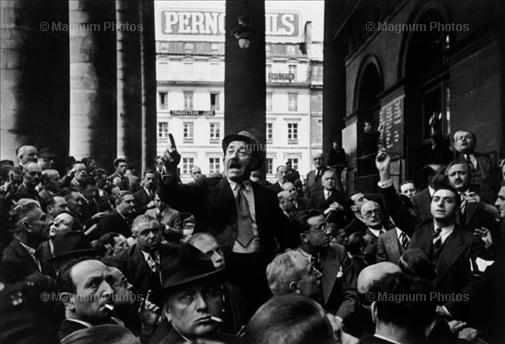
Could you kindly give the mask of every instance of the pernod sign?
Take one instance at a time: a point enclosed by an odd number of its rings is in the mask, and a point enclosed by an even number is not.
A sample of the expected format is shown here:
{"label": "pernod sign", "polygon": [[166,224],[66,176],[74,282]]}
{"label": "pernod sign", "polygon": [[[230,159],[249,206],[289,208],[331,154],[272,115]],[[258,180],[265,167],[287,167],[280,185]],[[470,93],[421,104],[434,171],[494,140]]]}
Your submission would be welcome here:
{"label": "pernod sign", "polygon": [[[161,9],[161,31],[162,35],[205,35],[222,36],[225,32],[225,13],[220,11],[204,10],[199,11],[191,10],[177,10]],[[266,36],[287,37],[296,37],[300,35],[300,18],[299,13],[294,12],[290,13],[277,13],[273,12],[265,14],[265,30]]]}

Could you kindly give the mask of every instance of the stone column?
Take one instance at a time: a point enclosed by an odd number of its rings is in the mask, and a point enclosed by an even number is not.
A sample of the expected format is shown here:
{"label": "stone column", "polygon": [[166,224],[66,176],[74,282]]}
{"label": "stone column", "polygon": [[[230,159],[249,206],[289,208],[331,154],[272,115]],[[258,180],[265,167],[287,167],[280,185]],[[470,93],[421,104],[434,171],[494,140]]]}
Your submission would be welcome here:
{"label": "stone column", "polygon": [[141,156],[142,152],[141,137],[142,118],[141,111],[141,72],[140,49],[140,35],[142,28],[140,25],[139,0],[116,0],[116,19],[117,27],[116,31],[117,45],[117,155],[126,157],[128,161],[128,165],[134,167],[138,173],[141,169]]}
{"label": "stone column", "polygon": [[[244,13],[244,1],[226,0],[226,20],[225,25],[226,29],[225,46],[225,82],[224,86],[225,98],[225,135],[235,133],[241,130],[248,130],[255,135],[259,142],[265,146],[266,114],[265,43],[265,0],[248,1],[246,13]],[[237,40],[233,37],[232,32],[237,23],[237,18],[245,14],[249,17],[254,28],[254,32],[251,43],[248,49],[243,49],[238,46]]]}
{"label": "stone column", "polygon": [[1,18],[1,55],[0,60],[1,86],[0,158],[16,161],[15,149],[22,144],[32,144],[39,148],[50,148],[57,156],[57,163],[68,154],[68,128],[69,100],[68,87],[69,79],[68,62],[69,58],[68,33],[65,29],[68,23],[68,2],[64,0],[41,1],[4,0],[0,2]]}
{"label": "stone column", "polygon": [[115,20],[115,0],[73,0],[69,2],[70,42],[70,154],[77,159],[89,156],[95,158],[99,166],[111,170],[113,160],[116,156],[116,33],[114,28]]}
{"label": "stone column", "polygon": [[148,168],[153,168],[153,161],[156,155],[156,125],[157,121],[156,102],[156,62],[155,39],[154,12],[154,1],[150,0],[141,0],[140,7],[142,30],[140,37],[142,94],[141,96],[142,102],[142,130],[141,134],[142,140],[142,171]]}

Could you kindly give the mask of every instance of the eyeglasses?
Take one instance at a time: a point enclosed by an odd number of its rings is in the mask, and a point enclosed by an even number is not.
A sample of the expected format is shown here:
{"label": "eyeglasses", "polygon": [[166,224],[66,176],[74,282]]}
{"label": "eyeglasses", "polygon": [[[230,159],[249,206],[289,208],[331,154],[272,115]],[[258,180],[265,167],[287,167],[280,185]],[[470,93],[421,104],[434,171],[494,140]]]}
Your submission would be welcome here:
{"label": "eyeglasses", "polygon": [[376,210],[370,210],[365,212],[363,216],[370,217],[374,215],[381,215],[382,213],[382,211],[378,209]]}

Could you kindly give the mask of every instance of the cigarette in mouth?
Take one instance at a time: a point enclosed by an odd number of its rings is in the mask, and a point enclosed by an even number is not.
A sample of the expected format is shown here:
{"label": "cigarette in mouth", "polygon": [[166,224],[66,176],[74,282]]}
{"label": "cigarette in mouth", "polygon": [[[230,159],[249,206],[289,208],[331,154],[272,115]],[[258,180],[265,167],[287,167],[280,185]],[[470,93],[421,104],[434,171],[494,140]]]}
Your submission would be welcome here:
{"label": "cigarette in mouth", "polygon": [[224,321],[220,318],[215,316],[211,316],[210,319],[211,320],[218,323],[223,323]]}
{"label": "cigarette in mouth", "polygon": [[106,304],[103,306],[109,310],[109,311],[113,311],[114,310],[114,306],[110,304]]}

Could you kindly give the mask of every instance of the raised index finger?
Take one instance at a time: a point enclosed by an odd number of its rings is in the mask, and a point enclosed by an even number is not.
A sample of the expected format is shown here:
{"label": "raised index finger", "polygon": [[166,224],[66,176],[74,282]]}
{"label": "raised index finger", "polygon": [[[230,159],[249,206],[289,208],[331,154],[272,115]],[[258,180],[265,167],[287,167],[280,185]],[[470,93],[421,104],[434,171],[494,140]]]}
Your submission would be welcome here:
{"label": "raised index finger", "polygon": [[175,141],[172,134],[170,133],[169,132],[170,147],[175,150],[176,148]]}

